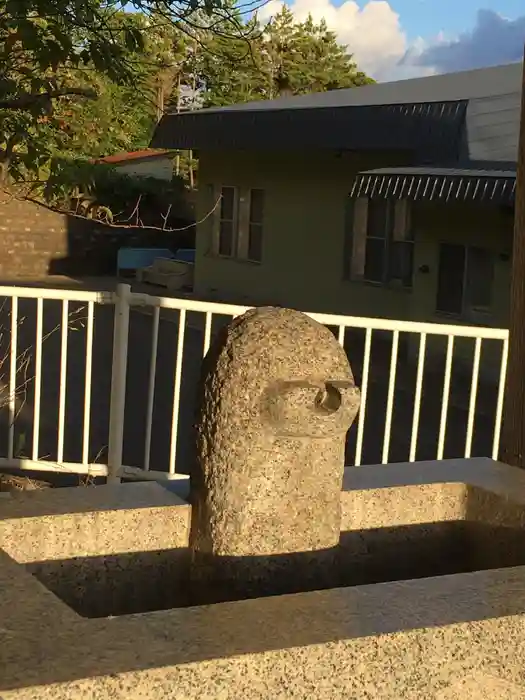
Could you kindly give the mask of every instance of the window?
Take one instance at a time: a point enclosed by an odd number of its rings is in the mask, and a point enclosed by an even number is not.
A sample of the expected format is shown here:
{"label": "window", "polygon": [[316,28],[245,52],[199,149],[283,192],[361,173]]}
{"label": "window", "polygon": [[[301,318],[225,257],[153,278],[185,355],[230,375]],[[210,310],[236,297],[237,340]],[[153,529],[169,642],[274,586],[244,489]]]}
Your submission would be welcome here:
{"label": "window", "polygon": [[350,277],[382,285],[399,285],[410,288],[412,283],[414,238],[411,223],[408,202],[382,199],[358,199],[353,202],[352,213],[350,220],[352,244],[344,257],[351,256]]}
{"label": "window", "polygon": [[479,314],[487,314],[490,310],[492,299],[492,291],[494,272],[494,255],[489,251],[482,248],[443,243],[440,247],[437,298],[436,299],[436,311],[443,313],[472,318]]}
{"label": "window", "polygon": [[387,254],[388,242],[392,225],[392,220],[390,203],[386,200],[370,200],[368,203],[365,257],[364,274],[363,276],[365,280],[373,282],[384,282],[387,272]]}
{"label": "window", "polygon": [[239,205],[237,188],[231,187],[221,187],[221,194],[218,251],[219,255],[230,257],[235,253],[238,224],[238,213]]}
{"label": "window", "polygon": [[257,262],[261,262],[262,256],[263,210],[264,212],[264,191],[260,189],[251,189],[250,194],[249,223],[248,240],[248,259]]}
{"label": "window", "polygon": [[264,207],[265,202],[264,191],[260,189],[246,189],[229,186],[220,187],[221,200],[218,214],[215,218],[214,251],[220,256],[247,260],[260,263],[262,259]]}

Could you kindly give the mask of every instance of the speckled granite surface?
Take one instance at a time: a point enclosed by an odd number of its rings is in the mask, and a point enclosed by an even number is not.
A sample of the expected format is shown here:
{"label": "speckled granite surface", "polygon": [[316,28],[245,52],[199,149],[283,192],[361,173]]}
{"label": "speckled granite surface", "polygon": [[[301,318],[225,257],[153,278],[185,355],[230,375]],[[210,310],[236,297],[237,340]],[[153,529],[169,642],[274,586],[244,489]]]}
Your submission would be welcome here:
{"label": "speckled granite surface", "polygon": [[0,510],[0,548],[34,575],[58,596],[83,615],[99,616],[173,607],[179,603],[186,587],[190,507],[178,497],[155,483],[134,483],[112,486],[55,489],[27,492],[26,496],[3,501]]}
{"label": "speckled granite surface", "polygon": [[[55,615],[58,608],[43,599],[20,617],[13,615],[16,598],[11,598],[9,611],[0,605],[3,626],[0,656],[2,694],[5,700],[37,698],[83,699],[110,698],[195,700],[205,698],[297,698],[436,699],[444,692],[456,693],[462,678],[495,678],[519,698],[525,697],[525,670],[522,661],[525,650],[525,579],[523,570],[496,571],[270,598],[107,620],[81,621]],[[488,698],[482,686],[472,698]]]}
{"label": "speckled granite surface", "polygon": [[345,436],[359,409],[360,396],[344,349],[328,328],[296,310],[261,306],[239,316],[217,334],[202,364],[202,376],[197,394],[196,439],[196,458],[191,477],[192,522],[190,531],[192,598],[194,604],[212,603],[241,595],[259,596],[300,590],[303,583],[316,589],[331,585],[341,530],[341,487],[344,470]]}
{"label": "speckled granite surface", "polygon": [[[88,700],[110,699],[235,700],[299,699],[420,700],[525,700],[525,566],[264,598],[215,605],[95,619],[82,618],[5,553],[0,556],[0,693],[3,700],[55,699]],[[401,499],[405,482],[412,494],[404,504],[417,504],[418,496],[412,487],[419,486],[442,501],[432,516],[452,520],[461,517],[504,529],[521,530],[525,474],[487,461],[476,465],[474,460],[443,466],[443,481],[454,486],[439,489],[438,465],[398,466],[387,476],[387,468],[362,468],[349,476],[367,505],[355,515],[355,522],[378,528],[389,523],[378,504],[375,521],[369,514],[370,496],[377,489],[395,489]],[[117,529],[101,538],[107,551],[120,552],[140,541],[140,533],[126,537],[125,531]],[[187,505],[171,500],[151,513],[153,533],[155,520],[180,507],[187,514]],[[19,501],[18,531],[13,523],[10,538],[24,532],[34,518],[24,516],[24,503]],[[423,505],[407,518],[414,524],[424,524]],[[17,520],[13,513],[6,519],[9,502],[1,503],[0,523]],[[153,488],[137,510],[147,509],[144,502],[155,497]],[[401,525],[403,508],[393,509]],[[86,511],[102,513],[92,502]],[[47,546],[60,536],[57,528]],[[475,487],[461,487],[472,481]],[[83,531],[79,524],[77,540]]]}

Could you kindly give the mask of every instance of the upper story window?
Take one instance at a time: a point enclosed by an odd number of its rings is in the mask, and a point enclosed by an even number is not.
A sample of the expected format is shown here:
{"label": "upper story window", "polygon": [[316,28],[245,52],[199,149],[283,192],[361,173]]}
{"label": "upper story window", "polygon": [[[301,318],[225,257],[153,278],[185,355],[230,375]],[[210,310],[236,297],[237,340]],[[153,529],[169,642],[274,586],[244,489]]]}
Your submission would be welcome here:
{"label": "upper story window", "polygon": [[258,263],[262,262],[265,197],[264,189],[248,189],[231,186],[224,186],[219,189],[220,203],[215,219],[214,232],[214,250],[219,256],[247,260]]}
{"label": "upper story window", "polygon": [[351,202],[352,214],[347,222],[345,263],[346,267],[346,277],[386,286],[393,285],[408,288],[412,287],[414,238],[408,201],[403,200],[367,199],[363,198]]}

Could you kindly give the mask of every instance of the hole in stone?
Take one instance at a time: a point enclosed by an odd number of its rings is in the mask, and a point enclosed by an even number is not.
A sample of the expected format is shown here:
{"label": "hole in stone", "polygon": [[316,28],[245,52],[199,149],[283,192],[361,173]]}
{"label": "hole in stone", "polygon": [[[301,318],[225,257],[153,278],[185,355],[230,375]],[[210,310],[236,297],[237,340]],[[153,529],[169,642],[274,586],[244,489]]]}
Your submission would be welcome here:
{"label": "hole in stone", "polygon": [[317,393],[315,400],[316,409],[324,413],[332,414],[338,411],[341,406],[342,398],[340,391],[332,384],[326,383],[324,388]]}

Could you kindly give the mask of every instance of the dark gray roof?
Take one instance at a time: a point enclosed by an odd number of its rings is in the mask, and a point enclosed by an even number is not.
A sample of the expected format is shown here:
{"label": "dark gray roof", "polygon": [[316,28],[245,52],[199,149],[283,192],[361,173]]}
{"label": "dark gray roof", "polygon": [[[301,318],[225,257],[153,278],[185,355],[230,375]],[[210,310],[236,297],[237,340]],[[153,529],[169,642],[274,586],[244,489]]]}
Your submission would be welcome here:
{"label": "dark gray roof", "polygon": [[360,174],[370,176],[378,176],[389,175],[396,176],[400,175],[411,176],[417,176],[421,175],[434,176],[467,177],[471,176],[512,178],[516,178],[516,168],[509,164],[504,168],[487,168],[483,162],[473,162],[464,164],[460,167],[427,167],[423,166],[405,167],[380,168],[364,171]]}
{"label": "dark gray roof", "polygon": [[289,150],[311,148],[346,150],[414,151],[419,161],[427,163],[439,158],[455,161],[459,153],[461,129],[465,117],[466,103],[454,102],[417,105],[403,105],[372,107],[311,109],[298,112],[290,110],[221,112],[192,112],[173,118],[165,117],[157,128],[153,144],[169,143],[180,148],[213,149],[285,149]]}
{"label": "dark gray roof", "polygon": [[476,100],[519,93],[522,76],[522,62],[505,65],[413,79],[372,84],[354,88],[336,90],[299,96],[286,97],[274,100],[250,102],[226,107],[202,110],[202,112],[260,111],[336,107],[350,107],[459,101],[466,100]]}
{"label": "dark gray roof", "polygon": [[291,149],[320,148],[357,150],[412,151],[414,164],[452,166],[468,161],[516,162],[517,155],[521,96],[522,63],[515,64],[308,95],[165,116],[158,126],[151,145],[163,148],[228,149]]}

